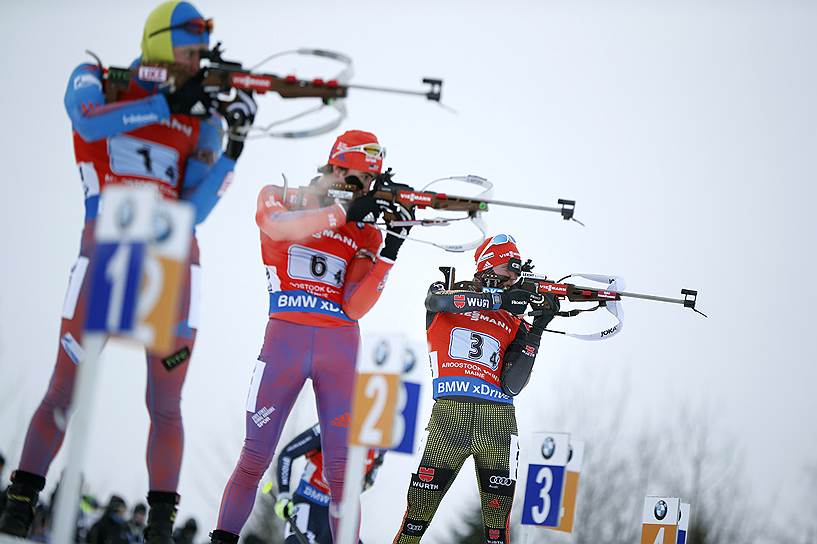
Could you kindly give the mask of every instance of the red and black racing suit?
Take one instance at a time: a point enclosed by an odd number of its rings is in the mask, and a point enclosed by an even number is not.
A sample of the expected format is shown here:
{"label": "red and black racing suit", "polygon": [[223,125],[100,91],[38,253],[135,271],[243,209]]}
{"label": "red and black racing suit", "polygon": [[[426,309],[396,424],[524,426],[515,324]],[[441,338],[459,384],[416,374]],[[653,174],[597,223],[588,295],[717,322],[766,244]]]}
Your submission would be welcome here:
{"label": "red and black racing suit", "polygon": [[420,542],[440,503],[467,458],[474,456],[487,544],[505,544],[509,542],[509,521],[516,481],[519,445],[512,397],[503,392],[502,381],[503,366],[509,354],[524,352],[526,356],[535,357],[542,331],[499,307],[499,295],[494,293],[447,291],[440,281],[430,287],[426,300],[427,318],[426,322],[435,401],[427,429],[428,437],[418,471],[411,477],[407,499],[408,506],[400,531],[394,539],[394,544],[414,544]]}

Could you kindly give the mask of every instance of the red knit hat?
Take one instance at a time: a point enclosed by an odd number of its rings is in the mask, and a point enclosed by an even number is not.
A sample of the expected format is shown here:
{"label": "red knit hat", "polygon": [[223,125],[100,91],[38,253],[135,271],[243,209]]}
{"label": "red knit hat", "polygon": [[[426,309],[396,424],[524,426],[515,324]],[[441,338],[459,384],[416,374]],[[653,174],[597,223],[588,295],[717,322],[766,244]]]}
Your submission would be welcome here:
{"label": "red knit hat", "polygon": [[332,148],[329,159],[328,164],[350,169],[366,172],[381,173],[383,160],[385,156],[385,148],[380,145],[376,136],[368,132],[356,130],[350,130],[338,136]]}
{"label": "red knit hat", "polygon": [[513,237],[506,234],[498,234],[484,241],[476,250],[474,256],[477,269],[477,272],[482,272],[490,268],[507,263],[512,259],[522,260],[517,246]]}

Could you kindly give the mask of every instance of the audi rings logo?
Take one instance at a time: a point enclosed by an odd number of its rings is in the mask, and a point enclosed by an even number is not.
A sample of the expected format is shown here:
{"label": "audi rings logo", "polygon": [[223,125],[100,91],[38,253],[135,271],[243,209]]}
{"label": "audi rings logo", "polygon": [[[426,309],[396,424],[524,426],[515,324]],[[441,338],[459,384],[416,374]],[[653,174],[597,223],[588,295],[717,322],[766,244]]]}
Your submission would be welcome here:
{"label": "audi rings logo", "polygon": [[512,481],[509,477],[495,476],[491,476],[489,480],[491,484],[495,485],[508,486],[512,485]]}
{"label": "audi rings logo", "polygon": [[544,441],[541,447],[541,453],[545,459],[550,459],[554,455],[556,446],[555,441],[552,437],[548,436]]}
{"label": "audi rings logo", "polygon": [[410,532],[419,533],[423,531],[423,526],[409,523],[408,524],[407,522],[406,527],[407,532]]}
{"label": "audi rings logo", "polygon": [[388,358],[390,354],[390,347],[388,343],[383,339],[376,347],[373,355],[376,366],[380,366],[384,365]]}
{"label": "audi rings logo", "polygon": [[664,500],[659,500],[656,504],[654,508],[654,513],[657,520],[663,520],[667,516],[668,510],[668,506]]}

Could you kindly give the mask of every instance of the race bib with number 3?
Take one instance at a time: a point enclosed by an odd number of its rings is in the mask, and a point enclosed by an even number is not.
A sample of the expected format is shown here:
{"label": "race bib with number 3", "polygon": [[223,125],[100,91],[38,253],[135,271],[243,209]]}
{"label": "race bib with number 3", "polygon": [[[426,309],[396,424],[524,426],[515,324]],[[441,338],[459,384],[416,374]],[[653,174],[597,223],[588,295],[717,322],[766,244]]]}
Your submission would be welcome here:
{"label": "race bib with number 3", "polygon": [[457,327],[452,330],[450,339],[449,352],[449,357],[471,361],[487,367],[495,371],[498,367],[499,361],[500,345],[499,341],[489,335],[464,328]]}

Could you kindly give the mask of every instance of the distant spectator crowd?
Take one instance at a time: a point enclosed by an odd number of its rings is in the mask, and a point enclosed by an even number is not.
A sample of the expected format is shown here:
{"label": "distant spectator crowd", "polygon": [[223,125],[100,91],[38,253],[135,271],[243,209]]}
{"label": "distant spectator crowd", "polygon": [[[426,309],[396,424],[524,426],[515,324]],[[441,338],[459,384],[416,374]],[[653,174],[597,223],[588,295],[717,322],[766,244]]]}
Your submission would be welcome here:
{"label": "distant spectator crowd", "polygon": [[[143,533],[146,524],[147,506],[141,502],[134,504],[130,509],[123,497],[113,494],[104,506],[92,495],[82,495],[77,520],[75,543],[102,544],[140,544],[144,542]],[[38,542],[49,542],[57,488],[55,489],[47,502],[41,500],[37,505],[29,539]],[[175,544],[195,544],[198,527],[195,519],[190,518],[174,531],[173,538]],[[0,515],[5,508],[6,495],[4,487],[0,496]],[[0,482],[4,474],[5,458],[0,453]]]}

